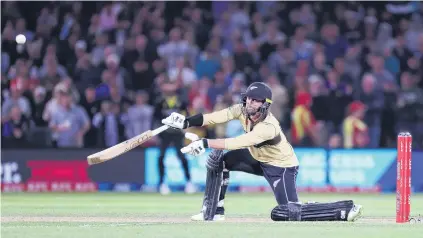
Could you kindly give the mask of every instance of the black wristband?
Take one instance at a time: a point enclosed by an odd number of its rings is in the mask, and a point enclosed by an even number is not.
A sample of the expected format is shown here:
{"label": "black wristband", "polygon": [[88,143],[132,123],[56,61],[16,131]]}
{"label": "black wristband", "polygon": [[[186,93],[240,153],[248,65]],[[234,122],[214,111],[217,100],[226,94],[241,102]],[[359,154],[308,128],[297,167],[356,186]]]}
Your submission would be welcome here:
{"label": "black wristband", "polygon": [[189,127],[201,127],[203,124],[203,116],[202,114],[198,114],[187,118],[186,119],[184,123],[184,124],[185,129]]}
{"label": "black wristband", "polygon": [[205,148],[209,148],[208,145],[208,140],[204,138],[202,139],[204,147]]}

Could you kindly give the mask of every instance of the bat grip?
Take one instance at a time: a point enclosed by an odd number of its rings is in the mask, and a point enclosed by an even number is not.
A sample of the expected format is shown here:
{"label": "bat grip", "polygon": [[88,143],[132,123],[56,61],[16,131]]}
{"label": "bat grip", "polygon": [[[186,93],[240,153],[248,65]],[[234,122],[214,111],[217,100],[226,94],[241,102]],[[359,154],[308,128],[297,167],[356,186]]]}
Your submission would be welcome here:
{"label": "bat grip", "polygon": [[168,125],[164,125],[162,126],[157,128],[152,131],[152,136],[155,136],[161,133],[169,128],[169,127]]}

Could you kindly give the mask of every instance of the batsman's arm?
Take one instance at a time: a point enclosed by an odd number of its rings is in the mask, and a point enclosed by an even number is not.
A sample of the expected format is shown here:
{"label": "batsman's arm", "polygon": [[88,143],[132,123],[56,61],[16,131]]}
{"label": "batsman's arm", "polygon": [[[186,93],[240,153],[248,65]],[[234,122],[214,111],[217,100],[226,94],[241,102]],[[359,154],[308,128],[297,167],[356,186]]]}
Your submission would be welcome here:
{"label": "batsman's arm", "polygon": [[193,116],[186,119],[187,125],[187,127],[198,127],[217,124],[224,123],[234,119],[238,119],[242,113],[241,108],[241,104],[237,104],[230,107],[221,110],[206,114],[198,114]]}
{"label": "batsman's arm", "polygon": [[207,139],[207,143],[206,147],[214,149],[232,150],[244,148],[247,148],[251,146],[259,144],[267,140],[273,139],[277,134],[276,128],[272,125],[263,123],[256,126],[252,131],[239,136],[233,138],[219,139]]}

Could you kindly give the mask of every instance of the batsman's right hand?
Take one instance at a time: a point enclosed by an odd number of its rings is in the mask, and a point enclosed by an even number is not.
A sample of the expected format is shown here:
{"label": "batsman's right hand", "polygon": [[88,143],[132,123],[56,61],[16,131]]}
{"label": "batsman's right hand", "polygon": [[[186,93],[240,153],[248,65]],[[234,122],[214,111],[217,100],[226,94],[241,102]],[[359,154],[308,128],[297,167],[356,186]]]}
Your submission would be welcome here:
{"label": "batsman's right hand", "polygon": [[187,124],[184,116],[181,114],[175,112],[174,111],[171,115],[162,120],[162,123],[171,127],[179,129],[185,129],[187,128]]}

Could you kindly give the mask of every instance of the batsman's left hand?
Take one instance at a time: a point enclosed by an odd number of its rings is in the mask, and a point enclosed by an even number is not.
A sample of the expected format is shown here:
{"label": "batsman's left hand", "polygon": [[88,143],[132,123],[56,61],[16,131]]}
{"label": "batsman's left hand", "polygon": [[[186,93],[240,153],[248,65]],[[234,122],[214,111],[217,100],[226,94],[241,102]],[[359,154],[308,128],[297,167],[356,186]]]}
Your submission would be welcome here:
{"label": "batsman's left hand", "polygon": [[162,123],[171,127],[178,129],[185,129],[187,128],[187,124],[185,120],[185,116],[181,114],[174,112],[170,114],[171,115],[162,120]]}
{"label": "batsman's left hand", "polygon": [[208,147],[207,140],[208,139],[199,139],[192,136],[190,135],[193,133],[186,133],[185,137],[188,139],[192,140],[193,139],[198,139],[193,141],[193,142],[186,146],[181,149],[181,152],[185,154],[189,154],[194,156],[198,156],[204,153],[205,153],[205,149]]}

